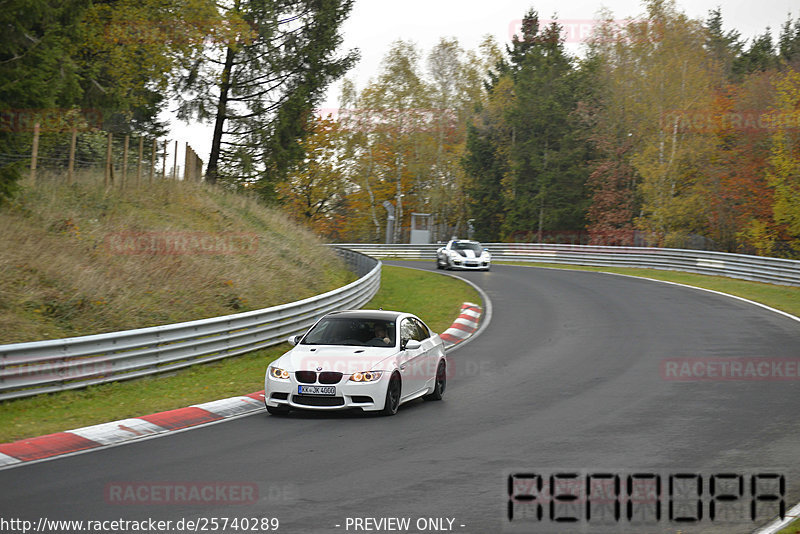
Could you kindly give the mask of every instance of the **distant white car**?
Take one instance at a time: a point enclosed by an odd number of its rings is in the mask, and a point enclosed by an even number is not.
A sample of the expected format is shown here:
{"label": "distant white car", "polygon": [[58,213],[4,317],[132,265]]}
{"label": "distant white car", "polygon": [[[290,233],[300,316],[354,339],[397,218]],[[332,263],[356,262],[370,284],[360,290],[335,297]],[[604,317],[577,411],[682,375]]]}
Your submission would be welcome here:
{"label": "distant white car", "polygon": [[433,333],[417,316],[407,313],[378,310],[354,310],[327,314],[303,335],[288,338],[293,348],[268,366],[265,378],[265,403],[267,411],[273,415],[287,414],[293,409],[328,410],[359,408],[366,412],[374,411],[393,416],[401,404],[422,397],[428,400],[441,400],[445,391],[447,366],[443,342],[437,333]]}
{"label": "distant white car", "polygon": [[438,269],[449,269],[482,270],[489,271],[491,266],[491,254],[479,242],[468,240],[450,240],[447,245],[438,249],[436,261]]}

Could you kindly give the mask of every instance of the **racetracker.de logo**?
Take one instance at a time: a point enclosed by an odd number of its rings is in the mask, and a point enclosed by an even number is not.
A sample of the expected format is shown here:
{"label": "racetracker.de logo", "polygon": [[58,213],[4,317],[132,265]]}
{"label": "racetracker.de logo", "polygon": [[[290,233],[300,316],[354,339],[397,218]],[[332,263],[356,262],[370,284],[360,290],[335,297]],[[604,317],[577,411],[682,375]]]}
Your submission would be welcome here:
{"label": "racetracker.de logo", "polygon": [[112,482],[105,485],[104,492],[104,498],[106,503],[117,505],[243,505],[257,503],[259,496],[258,484],[251,482],[221,482],[211,481],[209,482]]}
{"label": "racetracker.de logo", "polygon": [[122,232],[107,235],[105,239],[105,248],[110,254],[131,255],[212,255],[253,254],[257,250],[259,239],[257,234],[251,233],[217,233],[195,232]]}
{"label": "racetracker.de logo", "polygon": [[680,381],[791,381],[800,380],[800,358],[675,358],[662,360],[660,364],[660,374],[663,380]]}
{"label": "racetracker.de logo", "polygon": [[771,132],[779,130],[788,130],[795,131],[800,130],[800,112],[784,112],[761,110],[724,111],[698,110],[685,110],[673,109],[662,113],[660,119],[660,126],[662,130],[668,132],[723,133],[728,130],[743,132]]}

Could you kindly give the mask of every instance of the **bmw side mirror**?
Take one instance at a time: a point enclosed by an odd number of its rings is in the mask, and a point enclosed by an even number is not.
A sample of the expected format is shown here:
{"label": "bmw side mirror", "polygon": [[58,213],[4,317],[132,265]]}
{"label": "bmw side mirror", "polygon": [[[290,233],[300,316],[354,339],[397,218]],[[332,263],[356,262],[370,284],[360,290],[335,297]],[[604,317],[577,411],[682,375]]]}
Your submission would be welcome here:
{"label": "bmw side mirror", "polygon": [[405,341],[404,350],[415,350],[420,348],[421,346],[421,342],[416,340],[411,340]]}
{"label": "bmw side mirror", "polygon": [[301,335],[293,335],[295,336],[290,336],[287,340],[288,343],[293,346],[297,345],[302,337]]}

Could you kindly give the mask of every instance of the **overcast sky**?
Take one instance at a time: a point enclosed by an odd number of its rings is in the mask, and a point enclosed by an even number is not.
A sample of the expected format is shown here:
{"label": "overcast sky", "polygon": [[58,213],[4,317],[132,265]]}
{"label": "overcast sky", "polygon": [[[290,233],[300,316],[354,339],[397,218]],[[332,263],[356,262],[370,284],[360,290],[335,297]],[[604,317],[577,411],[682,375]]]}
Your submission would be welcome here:
{"label": "overcast sky", "polygon": [[[362,60],[346,76],[355,81],[359,91],[378,73],[381,61],[393,41],[401,39],[414,41],[425,54],[443,37],[456,37],[464,49],[476,49],[485,35],[492,34],[501,45],[508,43],[525,12],[532,7],[538,11],[541,19],[556,19],[567,29],[567,49],[576,55],[581,53],[581,34],[590,29],[600,8],[608,8],[616,19],[636,18],[645,12],[642,2],[633,0],[392,0],[355,0],[353,11],[343,27],[343,49],[359,48]],[[796,20],[800,14],[800,5],[797,0],[679,0],[677,6],[690,17],[705,20],[709,11],[721,7],[725,31],[735,29],[746,39],[761,34],[769,25],[775,37],[789,14]],[[172,118],[171,138],[189,142],[205,162],[211,147],[211,126],[189,125]],[[338,103],[339,83],[328,90],[323,108],[336,108]],[[182,147],[179,152],[179,162],[183,151]]]}

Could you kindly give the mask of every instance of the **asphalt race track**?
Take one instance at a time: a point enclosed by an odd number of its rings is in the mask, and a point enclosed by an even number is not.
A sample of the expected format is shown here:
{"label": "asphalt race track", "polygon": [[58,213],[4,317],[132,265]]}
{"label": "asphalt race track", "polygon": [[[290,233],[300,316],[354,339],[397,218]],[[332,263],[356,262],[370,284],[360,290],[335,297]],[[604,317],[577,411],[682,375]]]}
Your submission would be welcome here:
{"label": "asphalt race track", "polygon": [[[687,288],[600,273],[494,265],[491,272],[458,273],[483,288],[493,301],[493,319],[483,335],[453,353],[444,402],[416,401],[401,408],[396,417],[307,413],[271,418],[266,412],[159,438],[0,471],[0,518],[79,520],[158,519],[176,522],[181,519],[205,521],[206,532],[223,532],[213,527],[212,519],[279,518],[278,532],[336,533],[341,532],[749,532],[767,521],[749,521],[752,477],[768,485],[770,472],[784,475],[786,509],[800,501],[800,382],[796,379],[678,381],[665,376],[666,359],[743,358],[770,361],[800,357],[800,323],[748,303]],[[535,517],[535,507],[514,504],[515,522],[508,522],[508,475],[522,473],[548,475],[568,472],[619,475],[623,488],[628,474],[656,473],[662,476],[660,489],[661,517],[634,526],[622,520],[598,514],[570,523],[553,522],[549,505],[544,503],[542,521]],[[703,476],[703,518],[694,525],[668,521],[668,475],[691,474]],[[743,482],[743,492],[727,523],[710,520],[709,479],[720,472]],[[198,501],[171,500],[163,493],[175,488],[218,488]],[[409,518],[408,529],[397,523],[355,522],[356,517],[380,520]],[[559,499],[555,518],[571,515],[562,505]],[[403,264],[434,270],[433,262]],[[674,517],[690,517],[692,512],[675,508]],[[517,479],[513,490],[520,496],[526,486]],[[248,532],[272,532],[249,523]],[[224,532],[243,532],[243,521]],[[120,502],[125,491],[134,501]],[[778,506],[765,500],[758,507]]]}

